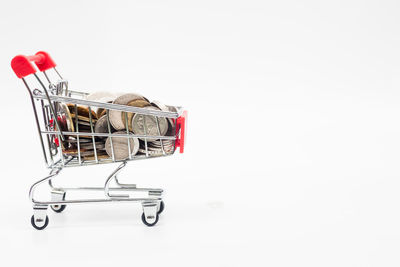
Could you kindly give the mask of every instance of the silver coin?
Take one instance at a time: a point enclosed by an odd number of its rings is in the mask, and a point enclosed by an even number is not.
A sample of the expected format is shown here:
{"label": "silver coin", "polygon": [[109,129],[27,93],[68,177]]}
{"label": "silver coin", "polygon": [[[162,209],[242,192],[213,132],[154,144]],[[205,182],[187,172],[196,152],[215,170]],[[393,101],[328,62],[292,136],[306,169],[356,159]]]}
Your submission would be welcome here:
{"label": "silver coin", "polygon": [[[159,101],[156,101],[156,100],[152,102],[152,106],[153,105],[159,108],[160,110],[168,112],[172,112],[171,111],[168,106],[167,106]],[[174,123],[172,119],[171,118],[167,118],[169,123],[168,128],[168,133],[165,134],[169,136],[173,135],[174,134],[170,134],[173,130]]]}
{"label": "silver coin", "polygon": [[66,129],[61,129],[64,131],[68,131],[73,132],[75,131],[74,126],[74,125],[71,114],[66,104],[62,103],[59,103],[59,110],[60,108],[59,115],[63,118],[65,118],[66,124],[66,125],[63,124],[59,126]]}
{"label": "silver coin", "polygon": [[168,110],[172,112],[177,112],[178,111],[176,107],[174,106],[167,106]]}
{"label": "silver coin", "polygon": [[[163,155],[163,153],[161,149],[157,150],[152,150],[148,149],[147,152],[148,155],[155,156],[159,156]],[[144,148],[140,148],[138,152],[142,154],[146,154],[146,150]],[[164,150],[166,154],[172,154],[174,150],[172,149],[170,150]]]}
{"label": "silver coin", "polygon": [[[117,96],[116,94],[108,92],[102,91],[96,91],[98,92],[94,92],[86,96],[86,100],[88,100],[105,103],[112,103],[115,99]],[[92,111],[93,110],[96,112],[97,118],[100,118],[103,110],[105,109],[101,108],[92,107]]]}
{"label": "silver coin", "polygon": [[99,92],[94,92],[86,96],[86,99],[89,100],[93,101],[104,102],[103,100],[106,99],[115,99],[116,97],[116,95],[112,93],[103,91],[97,91]]}
{"label": "silver coin", "polygon": [[161,110],[164,111],[168,111],[168,112],[170,111],[168,107],[164,104],[159,101],[155,100],[151,102],[151,104],[157,107]]}
{"label": "silver coin", "polygon": [[[120,130],[125,129],[125,124],[123,120],[122,119],[121,111],[114,110],[110,110],[110,121],[112,125],[116,130]],[[116,98],[113,102],[113,104],[127,105],[130,102],[136,99],[145,99],[144,97],[138,94],[130,93],[126,94],[124,94]]]}
{"label": "silver coin", "polygon": [[[94,129],[95,133],[109,133],[107,118],[107,115],[104,115],[98,119],[95,125]],[[112,133],[114,130],[110,124],[111,129],[110,130]]]}
{"label": "silver coin", "polygon": [[175,122],[176,120],[171,119],[169,120],[168,121],[168,130],[166,134],[166,136],[174,136],[175,134]]}
{"label": "silver coin", "polygon": [[[135,114],[132,119],[132,124],[133,132],[138,135],[155,136],[159,136],[159,135],[163,136],[167,133],[168,129],[168,122],[166,118],[162,117],[157,117],[149,115]],[[151,106],[143,108],[148,109],[159,110],[158,108]],[[147,138],[147,141],[153,141],[157,139],[151,138]],[[145,140],[145,138],[140,138],[141,140]],[[157,124],[157,120],[158,122],[158,127]],[[146,132],[145,130],[146,127]]]}
{"label": "silver coin", "polygon": [[[156,141],[148,142],[147,149],[148,152],[154,154],[163,154],[163,150],[166,152],[164,153],[170,154],[174,152],[175,148],[175,140],[164,140],[162,141],[163,147],[161,147],[161,143],[160,140],[158,140]],[[139,151],[140,152],[145,153],[146,151],[146,147],[143,141],[141,141],[141,145]]]}
{"label": "silver coin", "polygon": [[158,141],[153,141],[148,143],[148,146],[156,148],[159,148],[164,147],[164,148],[173,146],[175,141],[176,140],[163,140],[161,144],[161,141],[157,140]]}
{"label": "silver coin", "polygon": [[[138,138],[130,137],[129,139],[129,143],[130,145],[128,148],[128,137],[108,137],[105,143],[105,149],[107,153],[111,158],[112,156],[111,141],[112,139],[112,142],[114,153],[115,160],[123,160],[129,158],[129,147],[130,147],[131,155],[136,155],[139,149],[140,144]],[[120,132],[116,132],[113,134],[128,134],[124,131],[118,131]]]}

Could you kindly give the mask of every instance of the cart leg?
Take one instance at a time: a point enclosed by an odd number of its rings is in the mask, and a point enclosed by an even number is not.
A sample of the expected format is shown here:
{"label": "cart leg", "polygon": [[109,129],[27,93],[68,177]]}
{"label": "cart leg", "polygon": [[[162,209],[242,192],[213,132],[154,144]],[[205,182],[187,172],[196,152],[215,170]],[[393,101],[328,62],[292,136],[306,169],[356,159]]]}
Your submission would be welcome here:
{"label": "cart leg", "polygon": [[33,215],[31,218],[31,223],[34,228],[38,230],[42,230],[47,227],[49,220],[47,214],[47,205],[34,205],[33,210]]}
{"label": "cart leg", "polygon": [[[66,192],[62,191],[58,191],[54,190],[52,191],[51,192],[51,200],[56,202],[60,202],[64,200],[65,200],[65,198]],[[57,205],[52,205],[50,206],[52,210],[58,213],[61,213],[66,207],[66,205],[56,204]]]}
{"label": "cart leg", "polygon": [[143,223],[148,226],[153,226],[157,223],[159,218],[158,211],[160,205],[159,202],[161,201],[155,201],[151,202],[149,201],[145,201],[147,202],[142,202],[143,211],[142,218]]}
{"label": "cart leg", "polygon": [[107,198],[129,198],[129,195],[125,194],[110,194],[110,184],[111,180],[116,179],[117,174],[126,166],[126,161],[120,165],[111,173],[107,179],[104,187],[104,191]]}
{"label": "cart leg", "polygon": [[136,186],[136,184],[128,184],[120,183],[118,179],[117,175],[115,175],[115,181],[118,186],[122,188],[127,188],[134,189],[138,188]]}

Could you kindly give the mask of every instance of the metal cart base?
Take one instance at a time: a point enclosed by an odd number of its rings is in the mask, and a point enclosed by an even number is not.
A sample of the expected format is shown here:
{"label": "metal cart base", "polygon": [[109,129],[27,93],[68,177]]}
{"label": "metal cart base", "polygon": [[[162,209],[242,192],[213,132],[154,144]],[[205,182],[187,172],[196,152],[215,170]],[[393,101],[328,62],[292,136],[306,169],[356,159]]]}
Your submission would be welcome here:
{"label": "metal cart base", "polygon": [[[29,196],[33,204],[33,215],[31,218],[31,223],[33,227],[39,230],[46,228],[49,222],[47,214],[47,210],[50,205],[52,210],[58,213],[62,212],[66,207],[66,205],[74,204],[89,203],[125,202],[140,202],[143,208],[142,220],[145,225],[149,226],[153,226],[158,222],[159,216],[164,209],[164,203],[162,199],[163,190],[156,188],[140,188],[133,184],[124,184],[119,182],[117,175],[127,164],[127,162],[122,162],[107,178],[104,187],[87,187],[65,188],[53,186],[52,179],[58,175],[61,172],[62,168],[58,168],[52,169],[49,175],[43,179],[38,181],[31,186]],[[97,199],[82,199],[66,200],[65,198],[67,191],[104,191],[105,195],[105,198]],[[34,194],[36,187],[48,181],[51,189],[51,201],[39,201],[34,198]],[[138,192],[144,192],[148,194],[148,197],[140,198],[134,198],[127,194],[121,194],[121,192],[129,193]],[[110,185],[113,180],[115,184],[112,188]],[[118,194],[114,192],[120,192]]]}

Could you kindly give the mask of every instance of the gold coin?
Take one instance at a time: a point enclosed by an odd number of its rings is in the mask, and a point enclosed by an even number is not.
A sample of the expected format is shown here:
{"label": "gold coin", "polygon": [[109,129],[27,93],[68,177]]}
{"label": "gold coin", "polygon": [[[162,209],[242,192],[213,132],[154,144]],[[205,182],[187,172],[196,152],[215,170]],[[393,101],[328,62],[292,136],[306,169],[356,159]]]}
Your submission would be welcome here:
{"label": "gold coin", "polygon": [[[97,117],[98,118],[99,118],[106,114],[106,110],[102,108],[98,108],[96,113]],[[108,101],[105,103],[111,103],[114,101]]]}
{"label": "gold coin", "polygon": [[[77,109],[77,113],[79,117],[83,117],[87,118],[87,121],[89,121],[89,108],[84,106],[77,105],[75,110],[75,104],[67,104],[69,110],[71,114],[71,115],[75,115],[76,112],[75,112]],[[97,119],[97,117],[96,113],[92,110],[91,111],[92,119],[95,120]]]}

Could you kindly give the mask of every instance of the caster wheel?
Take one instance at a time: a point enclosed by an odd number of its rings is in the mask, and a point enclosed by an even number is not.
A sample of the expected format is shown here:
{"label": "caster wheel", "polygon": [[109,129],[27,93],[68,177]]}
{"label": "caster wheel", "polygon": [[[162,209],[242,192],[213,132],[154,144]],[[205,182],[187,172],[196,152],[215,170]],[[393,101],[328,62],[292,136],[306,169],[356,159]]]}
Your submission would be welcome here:
{"label": "caster wheel", "polygon": [[165,205],[163,201],[160,202],[160,207],[158,213],[159,214],[160,214],[164,211]]}
{"label": "caster wheel", "polygon": [[[55,212],[57,213],[61,213],[66,207],[66,205],[62,205],[58,204],[59,205],[50,205],[51,209]],[[65,199],[65,193],[66,195],[65,191],[62,196],[62,198],[59,198],[59,194],[53,194],[55,195],[51,197],[54,197],[54,199],[52,199],[57,201],[60,200],[64,201]]]}
{"label": "caster wheel", "polygon": [[144,213],[142,213],[142,217],[141,217],[143,222],[145,225],[150,227],[156,225],[158,221],[159,217],[158,213],[156,214],[156,218],[154,222],[153,223],[149,223],[146,221],[146,217]]}
{"label": "caster wheel", "polygon": [[61,213],[66,207],[66,205],[52,205],[50,206],[53,211],[59,213]]}
{"label": "caster wheel", "polygon": [[34,215],[32,215],[31,219],[31,223],[34,228],[38,230],[42,230],[46,228],[49,222],[48,216],[46,214],[46,217],[45,222],[43,226],[37,226],[35,223]]}

